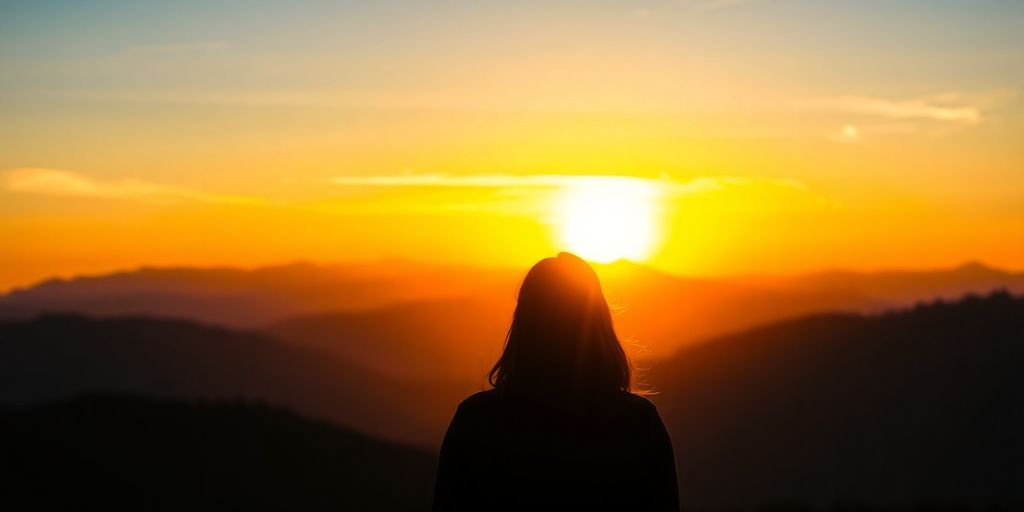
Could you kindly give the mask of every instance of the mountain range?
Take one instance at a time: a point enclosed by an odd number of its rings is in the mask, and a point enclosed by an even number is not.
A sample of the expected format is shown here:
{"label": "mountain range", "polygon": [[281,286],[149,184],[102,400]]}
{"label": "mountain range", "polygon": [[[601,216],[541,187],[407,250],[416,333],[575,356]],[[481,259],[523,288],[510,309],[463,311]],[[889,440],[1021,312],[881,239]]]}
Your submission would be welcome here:
{"label": "mountain range", "polygon": [[[0,318],[30,318],[43,312],[70,312],[101,317],[132,315],[182,319],[240,329],[260,331],[299,346],[327,351],[356,365],[397,378],[418,378],[442,374],[452,381],[477,382],[501,349],[523,270],[450,266],[391,261],[360,264],[332,265],[297,264],[249,270],[222,268],[145,268],[135,271],[46,282],[0,296]],[[1024,274],[998,270],[973,262],[948,270],[859,273],[837,271],[789,277],[758,276],[724,279],[697,279],[671,275],[627,261],[598,266],[608,298],[617,311],[616,326],[636,361],[662,360],[697,342],[771,322],[819,312],[878,312],[936,298],[953,298],[966,293],[983,293],[1000,287],[1024,294]]]}
{"label": "mountain range", "polygon": [[[1019,435],[1024,425],[1024,298],[1005,291],[953,300],[936,300],[893,311],[820,313],[772,323],[687,345],[672,356],[649,362],[643,377],[670,431],[676,451],[683,505],[693,509],[816,508],[1013,508],[1024,505],[1024,448]],[[435,450],[457,402],[482,386],[482,380],[447,381],[446,366],[437,363],[438,373],[399,378],[353,362],[357,359],[325,349],[284,341],[263,332],[241,331],[177,320],[150,318],[93,318],[64,314],[0,322],[0,402],[26,407],[65,399],[87,392],[110,391],[180,399],[244,399],[266,401],[379,438]]]}

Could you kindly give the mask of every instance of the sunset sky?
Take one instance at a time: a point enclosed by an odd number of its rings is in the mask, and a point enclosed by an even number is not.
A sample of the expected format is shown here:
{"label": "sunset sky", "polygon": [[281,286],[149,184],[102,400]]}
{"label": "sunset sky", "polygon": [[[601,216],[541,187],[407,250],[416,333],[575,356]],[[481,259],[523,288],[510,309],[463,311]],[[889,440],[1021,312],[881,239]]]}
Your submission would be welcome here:
{"label": "sunset sky", "polygon": [[0,21],[0,291],[51,276],[101,272],[147,265],[258,265],[300,260],[331,262],[393,258],[491,265],[523,265],[566,247],[599,259],[626,256],[678,274],[701,275],[802,272],[824,269],[934,268],[974,260],[1020,270],[1024,261],[1024,1],[804,1],[800,0],[308,2],[205,1],[2,2]]}

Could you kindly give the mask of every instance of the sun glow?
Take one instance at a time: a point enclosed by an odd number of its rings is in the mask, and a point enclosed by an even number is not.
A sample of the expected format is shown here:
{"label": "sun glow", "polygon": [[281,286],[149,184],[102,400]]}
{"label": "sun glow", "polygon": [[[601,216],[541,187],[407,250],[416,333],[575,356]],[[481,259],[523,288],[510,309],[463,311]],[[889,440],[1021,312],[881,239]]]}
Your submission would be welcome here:
{"label": "sun glow", "polygon": [[566,189],[561,204],[561,240],[569,250],[586,259],[598,262],[609,262],[619,259],[642,261],[650,256],[656,239],[658,187],[649,180],[623,177],[594,177],[582,181]]}

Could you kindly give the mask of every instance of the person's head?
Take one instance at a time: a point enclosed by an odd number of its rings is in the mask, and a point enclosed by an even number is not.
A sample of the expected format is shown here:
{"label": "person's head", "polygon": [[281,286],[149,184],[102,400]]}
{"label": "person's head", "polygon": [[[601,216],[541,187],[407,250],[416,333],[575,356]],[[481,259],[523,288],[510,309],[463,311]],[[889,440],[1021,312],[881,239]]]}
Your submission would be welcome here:
{"label": "person's head", "polygon": [[543,259],[530,269],[521,285],[512,322],[507,334],[503,353],[488,375],[491,385],[500,390],[561,391],[586,394],[618,390],[630,391],[633,378],[633,370],[615,332],[610,310],[602,291],[597,275],[587,263],[573,254],[562,252],[556,257]]}

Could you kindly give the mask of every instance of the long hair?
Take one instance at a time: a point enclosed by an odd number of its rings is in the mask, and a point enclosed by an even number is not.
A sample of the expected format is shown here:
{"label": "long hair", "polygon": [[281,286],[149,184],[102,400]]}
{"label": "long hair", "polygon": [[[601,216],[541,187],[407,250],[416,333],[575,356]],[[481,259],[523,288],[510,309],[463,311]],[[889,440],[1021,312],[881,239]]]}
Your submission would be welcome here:
{"label": "long hair", "polygon": [[615,331],[610,309],[602,291],[598,276],[588,264],[576,255],[561,251],[556,257],[543,259],[529,270],[520,287],[517,302],[502,354],[489,373],[489,381],[496,390],[505,390],[591,394],[618,390],[630,392],[634,377],[634,371]]}

